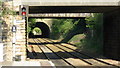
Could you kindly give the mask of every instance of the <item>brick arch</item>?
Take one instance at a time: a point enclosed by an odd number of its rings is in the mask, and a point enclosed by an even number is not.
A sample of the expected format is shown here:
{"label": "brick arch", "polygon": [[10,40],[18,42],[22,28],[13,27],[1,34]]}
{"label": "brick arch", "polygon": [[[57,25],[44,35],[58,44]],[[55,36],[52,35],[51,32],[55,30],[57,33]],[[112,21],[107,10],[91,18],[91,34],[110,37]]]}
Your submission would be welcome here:
{"label": "brick arch", "polygon": [[37,27],[41,29],[42,33],[42,35],[36,35],[36,37],[40,38],[41,37],[48,38],[50,35],[50,29],[48,25],[43,22],[36,22],[35,28],[36,27]]}

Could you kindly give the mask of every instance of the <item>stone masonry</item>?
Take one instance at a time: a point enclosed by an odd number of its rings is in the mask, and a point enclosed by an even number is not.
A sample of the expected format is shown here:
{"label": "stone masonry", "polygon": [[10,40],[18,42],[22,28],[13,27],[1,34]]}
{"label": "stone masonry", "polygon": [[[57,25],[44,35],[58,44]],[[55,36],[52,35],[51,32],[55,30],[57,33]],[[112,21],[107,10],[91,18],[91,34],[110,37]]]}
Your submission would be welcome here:
{"label": "stone masonry", "polygon": [[[26,57],[26,45],[25,47],[26,43],[25,30],[25,21],[21,21],[20,23],[20,20],[22,20],[22,17],[18,15],[11,15],[8,13],[7,15],[3,16],[3,21],[4,19],[3,26],[3,35],[4,49],[4,55],[5,53],[4,57],[4,61],[15,61],[13,60],[19,61],[17,60],[25,61]],[[14,10],[14,8],[12,4],[12,1],[8,1],[10,2],[5,2],[4,5],[4,7],[11,9],[9,10]],[[16,32],[12,32],[12,26],[15,25],[17,29]]]}

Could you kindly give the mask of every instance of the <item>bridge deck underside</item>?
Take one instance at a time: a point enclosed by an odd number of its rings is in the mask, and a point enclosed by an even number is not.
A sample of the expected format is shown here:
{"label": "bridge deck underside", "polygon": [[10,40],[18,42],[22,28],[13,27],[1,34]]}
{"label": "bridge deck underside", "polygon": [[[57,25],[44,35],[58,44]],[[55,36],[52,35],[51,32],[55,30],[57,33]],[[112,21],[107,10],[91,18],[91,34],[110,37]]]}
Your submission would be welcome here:
{"label": "bridge deck underside", "polygon": [[110,7],[106,6],[29,6],[29,14],[43,13],[102,13],[106,12],[113,11],[119,8],[119,6],[108,6]]}

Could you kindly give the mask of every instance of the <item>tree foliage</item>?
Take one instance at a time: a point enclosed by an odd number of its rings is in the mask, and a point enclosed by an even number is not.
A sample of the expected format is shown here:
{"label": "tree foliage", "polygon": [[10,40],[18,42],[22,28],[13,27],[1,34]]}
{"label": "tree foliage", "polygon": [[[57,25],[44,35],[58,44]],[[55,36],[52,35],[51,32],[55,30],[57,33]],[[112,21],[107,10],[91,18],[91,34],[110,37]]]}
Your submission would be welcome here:
{"label": "tree foliage", "polygon": [[74,23],[72,21],[75,19],[53,19],[52,28],[51,26],[52,30],[51,35],[53,39],[59,39],[64,37],[69,30],[73,27]]}
{"label": "tree foliage", "polygon": [[[42,32],[40,28],[36,27],[32,30],[32,33],[34,33],[34,35],[41,35],[42,34]],[[35,32],[35,33],[34,32]]]}
{"label": "tree foliage", "polygon": [[36,24],[36,19],[29,19],[27,31],[28,35],[31,31],[32,33],[32,31],[34,28]]}
{"label": "tree foliage", "polygon": [[[64,38],[63,41],[63,42],[66,41],[70,41],[68,40],[75,42],[73,41],[77,41],[77,46],[81,46],[79,47],[83,49],[81,50],[87,50],[88,52],[99,53],[97,54],[102,54],[103,40],[103,14],[99,13],[94,13],[93,16],[91,16],[84,19],[87,21],[85,21],[82,19],[57,19],[53,20],[52,29],[52,33],[54,38],[57,39],[62,38],[60,37]],[[84,36],[84,38],[78,39],[78,36],[79,38],[81,33],[82,35],[80,36]],[[77,37],[74,36],[76,36],[77,34]],[[74,37],[74,40],[73,38]]]}
{"label": "tree foliage", "polygon": [[84,40],[82,41],[82,45],[83,49],[88,50],[92,52],[92,51],[97,53],[101,53],[102,54],[103,40],[103,14],[101,13],[94,13],[93,16],[94,14],[93,18],[91,15],[91,17],[87,17],[86,20],[87,25],[88,23],[87,27],[88,25],[89,29],[85,35],[86,35],[86,38],[81,40]]}
{"label": "tree foliage", "polygon": [[63,39],[63,42],[68,42],[73,36],[78,34],[83,33],[86,27],[85,25],[86,23],[84,21],[84,17],[83,19],[79,20],[81,19],[55,19],[53,20],[52,29],[52,34],[53,36],[51,37],[58,39]]}

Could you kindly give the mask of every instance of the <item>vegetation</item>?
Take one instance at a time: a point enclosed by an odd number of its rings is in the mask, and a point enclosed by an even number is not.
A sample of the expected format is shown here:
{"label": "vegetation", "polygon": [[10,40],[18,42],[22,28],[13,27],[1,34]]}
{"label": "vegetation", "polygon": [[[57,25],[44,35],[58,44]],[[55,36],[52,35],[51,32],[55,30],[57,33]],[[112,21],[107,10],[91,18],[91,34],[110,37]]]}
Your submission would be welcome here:
{"label": "vegetation", "polygon": [[75,19],[53,19],[53,21],[51,29],[52,29],[51,36],[52,39],[60,39],[64,38],[66,34],[74,25],[74,23],[72,21]]}
{"label": "vegetation", "polygon": [[[74,35],[79,34],[83,32],[83,26],[86,24],[82,23],[83,21],[79,19],[53,19],[53,23],[51,28],[52,28],[51,37],[52,39],[63,39],[64,37],[65,39],[63,40],[64,42],[68,42]],[[68,38],[68,37],[70,37]],[[82,26],[83,25],[83,26]]]}
{"label": "vegetation", "polygon": [[32,30],[32,33],[34,33],[34,35],[42,35],[42,32],[40,28],[36,27]]}
{"label": "vegetation", "polygon": [[76,36],[74,35],[82,34],[87,30],[86,25],[84,18],[80,18],[82,19],[76,19],[73,21],[74,25],[69,31],[69,33],[68,31],[65,37],[61,42],[68,42],[71,38],[72,40],[72,37]]}
{"label": "vegetation", "polygon": [[87,25],[88,23],[87,27],[89,27],[89,31],[88,29],[87,33],[85,33],[86,36],[83,40],[82,38],[82,43],[81,46],[82,44],[81,48],[84,50],[88,51],[92,53],[102,54],[102,51],[103,47],[102,49],[103,45],[102,47],[103,43],[103,14],[97,13],[93,14],[95,16],[93,17],[87,17],[86,20]]}
{"label": "vegetation", "polygon": [[[49,36],[53,39],[61,39],[63,43],[64,42],[68,42],[76,45],[80,49],[83,51],[87,51],[88,52],[102,54],[103,37],[103,14],[99,13],[94,13],[93,16],[81,19],[53,19],[52,22],[51,31],[52,29],[51,34],[51,36]],[[28,21],[30,21],[28,29],[30,30],[27,32],[31,32],[33,28],[34,28],[36,23],[35,24],[35,19],[31,19]],[[34,31],[36,31],[36,32],[38,31],[39,33],[38,29]]]}
{"label": "vegetation", "polygon": [[34,28],[36,24],[36,19],[29,19],[29,21],[27,31],[28,35],[31,31],[32,34],[32,31]]}
{"label": "vegetation", "polygon": [[84,51],[89,51],[87,52],[102,54],[103,37],[103,14],[99,13],[94,13],[93,16],[85,18],[86,22],[84,20],[80,19],[54,19],[53,22],[52,27],[51,38],[54,39],[63,39],[62,42],[67,42],[71,43],[71,42],[77,46],[79,46],[77,47]]}

